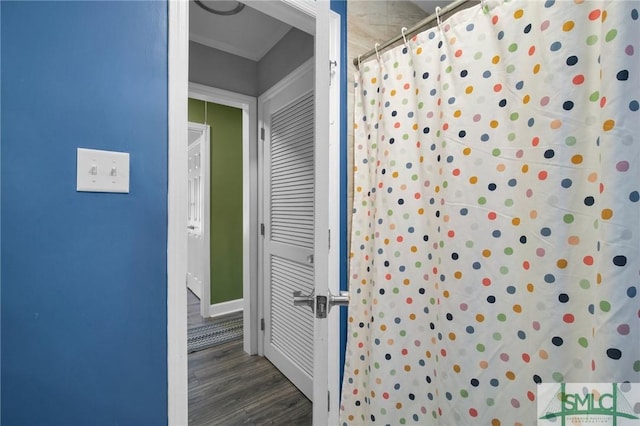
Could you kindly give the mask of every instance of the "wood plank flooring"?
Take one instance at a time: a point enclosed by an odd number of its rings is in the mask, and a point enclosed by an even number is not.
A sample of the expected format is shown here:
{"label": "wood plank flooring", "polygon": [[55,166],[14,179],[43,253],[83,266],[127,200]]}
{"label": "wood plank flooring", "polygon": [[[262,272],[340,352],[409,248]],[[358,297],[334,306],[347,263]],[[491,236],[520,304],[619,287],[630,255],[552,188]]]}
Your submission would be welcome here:
{"label": "wood plank flooring", "polygon": [[[189,373],[189,426],[276,425],[312,425],[312,403],[265,358],[246,354],[242,347],[242,340],[236,340],[188,355]],[[192,318],[191,312],[194,306],[199,317],[198,299],[189,292],[189,327],[201,325],[197,317]]]}

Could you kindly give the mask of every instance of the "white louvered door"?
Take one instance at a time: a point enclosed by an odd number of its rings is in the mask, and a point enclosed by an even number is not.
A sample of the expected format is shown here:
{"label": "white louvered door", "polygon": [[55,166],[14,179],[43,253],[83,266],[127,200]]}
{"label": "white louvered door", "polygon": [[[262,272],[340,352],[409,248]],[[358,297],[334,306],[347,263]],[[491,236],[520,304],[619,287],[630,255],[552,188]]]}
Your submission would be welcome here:
{"label": "white louvered door", "polygon": [[314,165],[314,70],[312,61],[297,70],[267,95],[264,103],[263,120],[264,133],[263,152],[264,189],[263,207],[264,238],[262,251],[265,331],[264,336],[264,355],[281,371],[308,397],[312,400],[313,344],[314,318],[310,308],[292,308],[292,292],[299,289],[304,293],[312,293],[314,288],[314,192],[315,188]]}

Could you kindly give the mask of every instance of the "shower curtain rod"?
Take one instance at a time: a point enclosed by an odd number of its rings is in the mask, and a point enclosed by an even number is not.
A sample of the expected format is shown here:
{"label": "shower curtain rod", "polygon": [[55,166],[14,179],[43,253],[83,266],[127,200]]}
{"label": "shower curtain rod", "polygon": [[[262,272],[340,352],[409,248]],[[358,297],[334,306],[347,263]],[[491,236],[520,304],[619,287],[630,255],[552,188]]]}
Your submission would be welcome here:
{"label": "shower curtain rod", "polygon": [[434,13],[421,21],[409,29],[403,34],[403,33],[383,43],[376,48],[372,49],[361,55],[353,59],[354,66],[358,69],[361,62],[391,46],[395,43],[412,34],[418,31],[430,23],[436,20],[440,17],[458,8],[462,5],[470,1],[471,0],[457,0],[441,9],[439,13]]}

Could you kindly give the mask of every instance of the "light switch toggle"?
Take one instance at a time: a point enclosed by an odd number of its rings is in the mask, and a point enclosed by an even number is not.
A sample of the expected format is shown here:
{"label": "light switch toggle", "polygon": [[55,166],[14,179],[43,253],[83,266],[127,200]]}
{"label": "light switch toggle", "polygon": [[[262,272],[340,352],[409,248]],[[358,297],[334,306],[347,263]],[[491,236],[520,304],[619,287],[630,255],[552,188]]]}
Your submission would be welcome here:
{"label": "light switch toggle", "polygon": [[102,192],[129,193],[129,181],[130,157],[129,153],[77,148],[77,185],[76,190],[79,192]]}

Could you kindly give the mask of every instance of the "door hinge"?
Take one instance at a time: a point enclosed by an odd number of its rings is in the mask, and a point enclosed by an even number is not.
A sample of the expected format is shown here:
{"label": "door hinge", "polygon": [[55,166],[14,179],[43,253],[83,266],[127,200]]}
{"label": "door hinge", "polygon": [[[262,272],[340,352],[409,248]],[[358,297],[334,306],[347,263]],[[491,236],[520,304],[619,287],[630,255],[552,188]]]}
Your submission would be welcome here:
{"label": "door hinge", "polygon": [[264,223],[261,223],[260,226],[260,234],[261,236],[265,236],[265,227]]}
{"label": "door hinge", "polygon": [[328,249],[331,249],[331,232],[329,228],[328,233]]}
{"label": "door hinge", "polygon": [[264,331],[265,329],[265,322],[264,318],[261,318],[260,323],[260,327],[261,331]]}
{"label": "door hinge", "polygon": [[265,139],[265,129],[263,126],[260,130],[261,140],[264,141]]}
{"label": "door hinge", "polygon": [[330,391],[328,391],[328,398],[327,402],[328,412],[332,411],[330,410],[331,400],[330,395]]}

